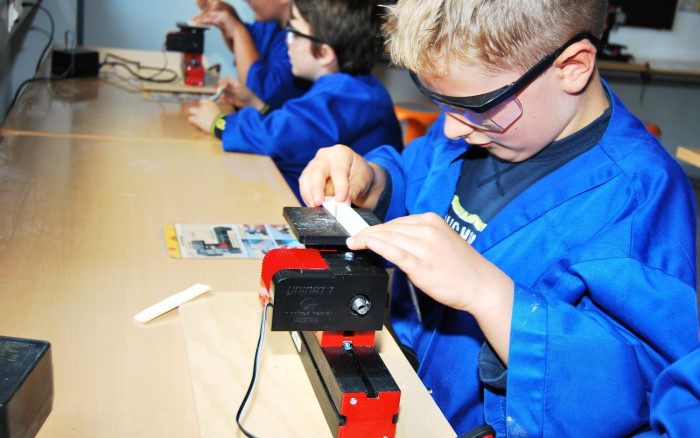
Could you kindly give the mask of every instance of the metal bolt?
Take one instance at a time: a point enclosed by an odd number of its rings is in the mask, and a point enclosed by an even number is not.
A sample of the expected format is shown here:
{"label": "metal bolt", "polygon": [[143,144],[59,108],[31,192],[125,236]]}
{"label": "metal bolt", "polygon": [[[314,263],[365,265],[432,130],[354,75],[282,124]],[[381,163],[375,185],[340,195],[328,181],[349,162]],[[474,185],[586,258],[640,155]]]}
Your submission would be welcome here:
{"label": "metal bolt", "polygon": [[371,304],[369,300],[365,297],[361,295],[353,297],[350,303],[350,307],[354,313],[359,314],[357,315],[363,316],[368,313]]}
{"label": "metal bolt", "polygon": [[356,405],[358,401],[356,397],[355,399],[354,397],[350,399],[350,404],[352,405]]}
{"label": "metal bolt", "polygon": [[344,255],[344,259],[348,261],[350,261],[354,260],[354,253],[350,252],[345,252]]}

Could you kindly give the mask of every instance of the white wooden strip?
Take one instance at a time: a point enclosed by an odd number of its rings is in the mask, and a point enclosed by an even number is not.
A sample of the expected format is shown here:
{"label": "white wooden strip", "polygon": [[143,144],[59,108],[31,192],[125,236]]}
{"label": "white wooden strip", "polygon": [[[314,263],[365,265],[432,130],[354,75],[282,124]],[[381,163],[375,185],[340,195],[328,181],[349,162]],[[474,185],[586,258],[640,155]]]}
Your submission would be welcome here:
{"label": "white wooden strip", "polygon": [[362,230],[369,227],[365,220],[349,205],[344,203],[339,203],[333,200],[332,196],[326,198],[322,205],[340,224],[347,231],[350,236],[353,236]]}
{"label": "white wooden strip", "polygon": [[210,286],[202,284],[195,284],[194,286],[168,297],[154,305],[149,307],[136,315],[134,318],[141,323],[145,323],[183,304],[188,301],[193,299],[202,294],[211,290]]}

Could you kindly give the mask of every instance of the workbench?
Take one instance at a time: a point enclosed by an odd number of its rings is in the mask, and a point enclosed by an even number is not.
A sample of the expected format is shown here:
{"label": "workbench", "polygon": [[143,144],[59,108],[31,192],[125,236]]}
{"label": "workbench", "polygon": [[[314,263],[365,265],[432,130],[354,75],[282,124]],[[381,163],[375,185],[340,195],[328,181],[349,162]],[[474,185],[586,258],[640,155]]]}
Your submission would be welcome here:
{"label": "workbench", "polygon": [[[33,85],[19,101],[4,124],[0,150],[0,335],[49,341],[52,347],[55,397],[52,410],[38,437],[204,437],[243,436],[235,425],[235,415],[250,378],[261,315],[257,298],[261,268],[261,259],[177,259],[167,256],[160,230],[164,223],[256,223],[283,224],[282,207],[299,205],[270,157],[222,152],[221,144],[190,127],[184,115],[166,105],[146,105],[137,89],[116,84],[112,77]],[[273,332],[263,345],[260,380],[243,418],[245,426],[260,437],[297,436],[331,436],[288,332]],[[403,391],[397,437],[452,437],[456,435],[388,333],[382,331],[377,348]],[[133,319],[138,312],[197,283],[209,284],[211,291],[143,325]]]}
{"label": "workbench", "polygon": [[[121,66],[103,66],[97,77],[30,82],[0,127],[0,135],[65,136],[87,138],[133,139],[154,139],[168,141],[195,140],[206,142],[217,142],[212,136],[187,123],[186,111],[192,103],[179,101],[160,101],[147,98],[150,88],[170,89],[177,86],[177,81],[173,84],[150,84],[137,79]],[[134,61],[148,67],[166,67],[179,73],[179,82],[182,82],[181,70],[182,54],[173,52],[164,52],[98,47],[87,47],[98,52],[100,61],[119,62]],[[154,76],[155,70],[138,70],[137,66],[129,64],[132,69],[147,77]],[[42,67],[38,77],[48,76],[50,58]],[[165,72],[158,78],[169,78],[171,74]],[[178,87],[183,91],[194,87]],[[214,87],[206,87],[212,93]]]}

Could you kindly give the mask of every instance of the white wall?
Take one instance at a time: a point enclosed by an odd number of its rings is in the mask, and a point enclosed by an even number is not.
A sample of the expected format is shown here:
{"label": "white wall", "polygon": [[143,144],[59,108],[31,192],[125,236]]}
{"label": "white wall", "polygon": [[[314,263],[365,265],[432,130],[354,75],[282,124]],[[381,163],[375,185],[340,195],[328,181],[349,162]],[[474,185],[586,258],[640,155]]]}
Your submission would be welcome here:
{"label": "white wall", "polygon": [[[29,22],[23,23],[8,41],[4,41],[0,50],[0,122],[4,119],[5,113],[19,85],[25,80],[33,77],[38,59],[50,36],[50,22],[46,13],[42,10],[38,10]],[[55,24],[54,43],[63,44],[65,31],[70,29],[72,37],[76,38],[77,6],[77,0],[45,0],[41,4],[53,17]],[[6,2],[0,2],[1,6],[6,7]]]}
{"label": "white wall", "polygon": [[[167,32],[177,30],[176,22],[186,22],[200,11],[194,0],[85,0],[85,14],[84,45],[150,50],[162,50]],[[211,64],[222,64],[222,76],[237,76],[233,65],[233,55],[224,44],[219,29],[213,28],[205,32],[205,55]],[[254,17],[252,11],[247,4],[241,0],[234,0],[230,2],[237,10],[243,21],[252,21]]]}
{"label": "white wall", "polygon": [[658,30],[621,26],[611,32],[609,39],[611,43],[625,45],[630,53],[641,60],[651,59],[700,62],[700,13],[677,10],[672,30]]}

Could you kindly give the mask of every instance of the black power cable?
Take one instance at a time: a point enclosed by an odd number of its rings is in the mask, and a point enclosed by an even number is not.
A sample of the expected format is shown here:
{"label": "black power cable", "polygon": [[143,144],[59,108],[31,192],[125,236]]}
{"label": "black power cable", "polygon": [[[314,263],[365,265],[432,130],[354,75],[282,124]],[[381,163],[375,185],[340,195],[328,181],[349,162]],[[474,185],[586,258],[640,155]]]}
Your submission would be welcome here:
{"label": "black power cable", "polygon": [[41,10],[46,14],[49,19],[50,23],[50,35],[49,39],[47,43],[43,49],[35,67],[35,74],[37,73],[53,41],[55,30],[55,23],[53,18],[51,14],[47,9],[42,6],[35,3],[30,3],[26,2],[21,4],[24,7],[36,7]]}
{"label": "black power cable", "polygon": [[256,349],[253,370],[252,378],[246,393],[242,401],[236,416],[236,421],[241,431],[249,438],[255,438],[255,436],[248,432],[243,426],[240,421],[240,418],[255,385],[257,376],[260,355],[263,342],[266,324],[266,314],[268,307],[273,307],[273,303],[269,302],[263,307],[262,314],[262,318],[258,343]]}
{"label": "black power cable", "polygon": [[[178,73],[171,69],[167,68],[167,57],[165,52],[165,48],[163,48],[164,65],[160,67],[142,66],[139,62],[126,59],[117,55],[109,53],[105,54],[105,60],[100,64],[100,68],[106,65],[124,67],[131,75],[140,80],[149,82],[164,83],[172,82],[178,79]],[[150,76],[142,76],[130,68],[129,63],[137,66],[139,70],[155,70],[154,74]],[[158,79],[157,77],[164,73],[170,73],[170,77]],[[114,58],[122,62],[109,62],[108,58]]]}

